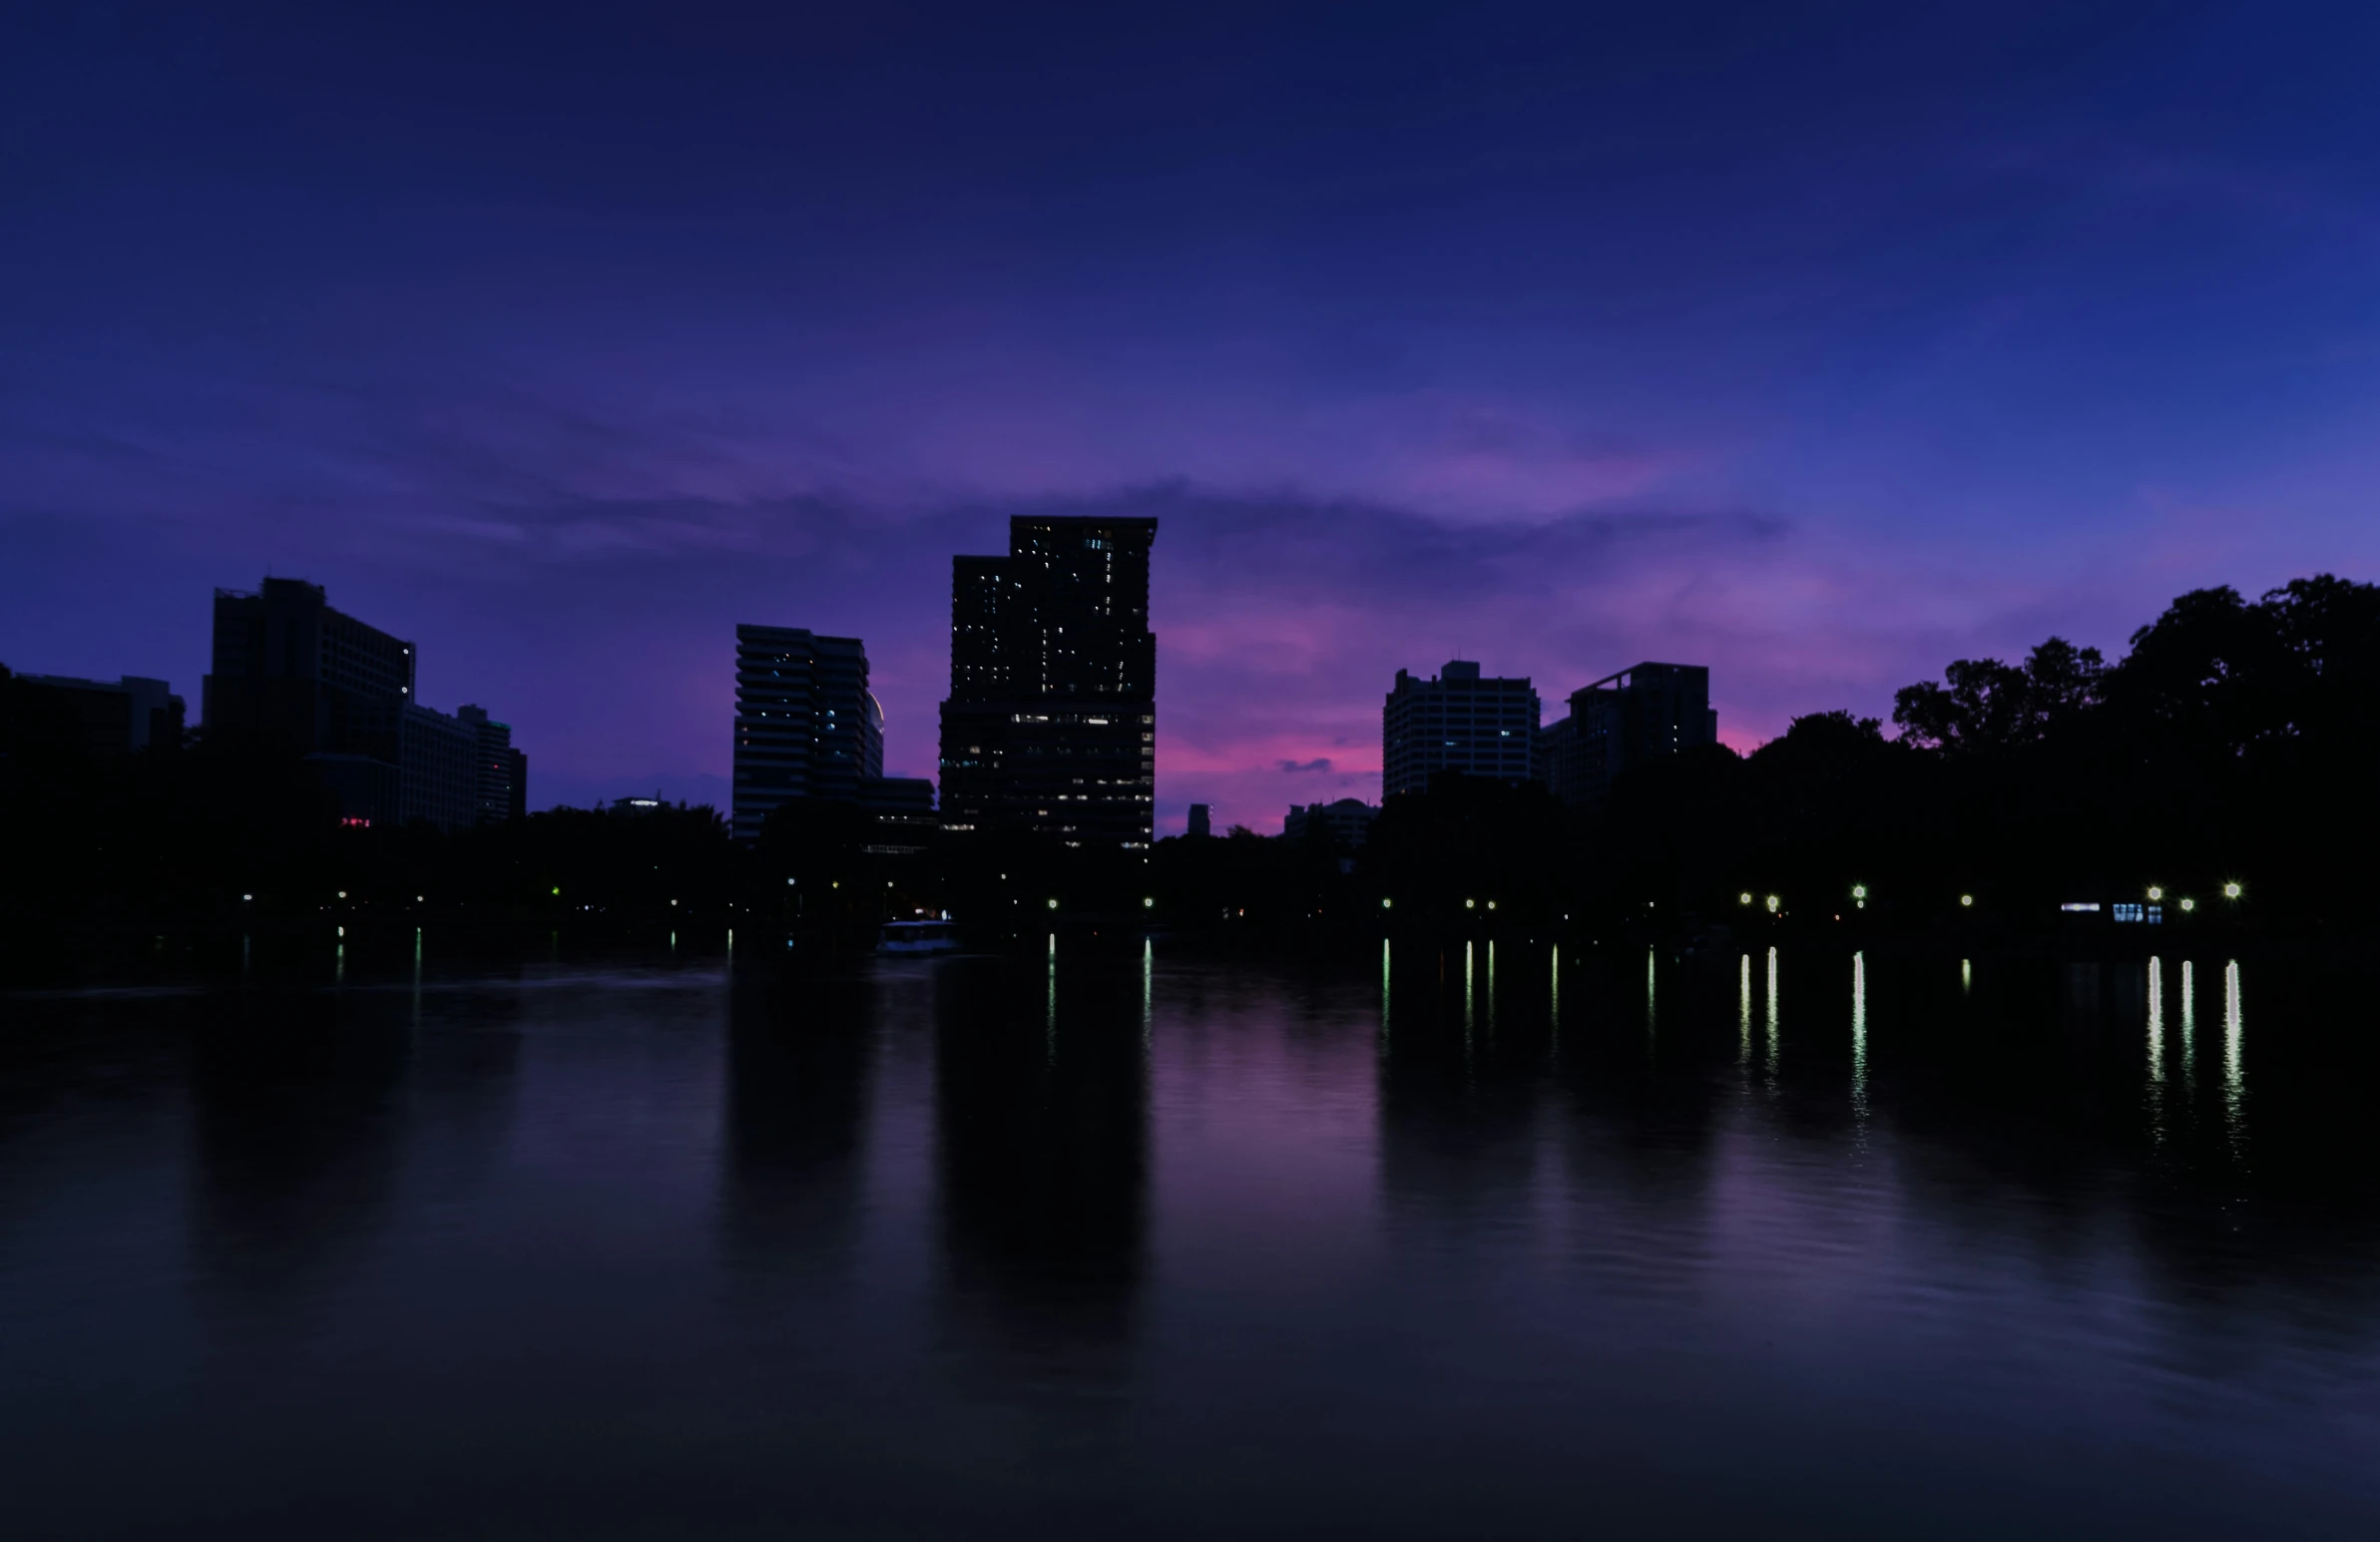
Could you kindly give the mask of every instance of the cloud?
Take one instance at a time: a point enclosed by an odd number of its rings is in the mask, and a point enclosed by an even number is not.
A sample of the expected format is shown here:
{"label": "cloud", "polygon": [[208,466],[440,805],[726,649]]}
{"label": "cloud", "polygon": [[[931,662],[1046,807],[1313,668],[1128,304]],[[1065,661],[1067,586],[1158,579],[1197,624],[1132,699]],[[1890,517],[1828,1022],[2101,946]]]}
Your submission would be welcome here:
{"label": "cloud", "polygon": [[1278,762],[1279,771],[1289,773],[1312,772],[1329,772],[1333,768],[1331,759],[1318,757],[1308,761],[1300,762],[1285,760]]}

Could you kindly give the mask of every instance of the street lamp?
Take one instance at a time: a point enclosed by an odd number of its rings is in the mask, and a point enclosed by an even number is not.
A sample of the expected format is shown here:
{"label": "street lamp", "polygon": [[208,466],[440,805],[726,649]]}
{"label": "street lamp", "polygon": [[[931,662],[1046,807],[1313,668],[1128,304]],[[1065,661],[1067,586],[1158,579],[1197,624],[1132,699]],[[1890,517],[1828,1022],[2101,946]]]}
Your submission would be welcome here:
{"label": "street lamp", "polygon": [[1780,897],[1774,894],[1770,894],[1765,897],[1765,907],[1768,912],[1773,913],[1778,912],[1780,905]]}
{"label": "street lamp", "polygon": [[2223,890],[2224,897],[2235,900],[2242,896],[2243,889],[2241,884],[2235,881],[2224,883]]}
{"label": "street lamp", "polygon": [[1974,902],[1972,894],[1962,894],[1960,897],[1960,903],[1962,907],[1972,907]]}
{"label": "street lamp", "polygon": [[1746,891],[1739,894],[1739,905],[1749,906],[1752,902],[1753,896],[1750,892]]}

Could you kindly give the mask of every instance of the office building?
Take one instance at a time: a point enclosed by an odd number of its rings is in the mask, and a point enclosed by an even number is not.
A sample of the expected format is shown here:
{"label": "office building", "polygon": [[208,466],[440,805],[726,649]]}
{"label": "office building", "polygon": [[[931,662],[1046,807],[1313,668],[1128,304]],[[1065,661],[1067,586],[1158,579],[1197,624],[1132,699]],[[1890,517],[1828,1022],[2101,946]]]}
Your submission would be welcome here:
{"label": "office building", "polygon": [[95,759],[109,759],[138,753],[154,745],[164,748],[179,746],[184,731],[185,705],[164,680],[127,676],[113,682],[27,674],[18,678],[60,694],[72,709],[81,728],[85,749]]}
{"label": "office building", "polygon": [[292,750],[312,763],[337,799],[342,819],[361,824],[398,817],[403,708],[413,700],[416,655],[412,645],[329,607],[322,587],[298,580],[266,578],[255,592],[216,590],[211,673],[203,680],[202,719],[210,735]]}
{"label": "office building", "polygon": [[883,724],[881,710],[869,690],[869,667],[860,639],[822,636],[803,629],[740,624],[736,629],[736,709],[733,752],[732,826],[736,839],[755,840],[769,812],[788,800],[805,797],[860,802],[863,783],[882,779]]}
{"label": "office building", "polygon": [[[266,578],[255,592],[216,590],[211,671],[203,685],[203,721],[210,736],[302,755],[335,797],[342,822],[364,825],[421,819],[451,831],[483,820],[492,799],[506,817],[518,812],[525,794],[526,758],[510,748],[510,729],[473,707],[451,717],[422,706],[415,693],[417,653],[413,645],[329,607],[323,588],[300,580]],[[502,776],[492,779],[483,760],[504,762]]]}
{"label": "office building", "polygon": [[1342,798],[1332,802],[1290,806],[1284,822],[1283,836],[1293,842],[1308,840],[1318,831],[1326,833],[1332,844],[1342,850],[1351,851],[1365,845],[1380,808],[1355,798]]}
{"label": "office building", "polygon": [[469,827],[479,821],[479,746],[475,726],[461,719],[409,702],[400,709],[400,745],[398,790],[398,818],[401,823],[426,822],[446,832]]}
{"label": "office building", "polygon": [[478,823],[491,823],[524,817],[526,808],[526,757],[512,747],[510,725],[492,720],[482,707],[467,705],[458,709],[455,717],[472,731],[474,742],[474,820]]}
{"label": "office building", "polygon": [[1716,714],[1708,705],[1708,668],[1645,662],[1596,682],[1570,696],[1568,716],[1545,730],[1542,755],[1547,784],[1569,807],[1580,808],[1599,806],[1616,778],[1629,768],[1681,750],[1716,744]]}
{"label": "office building", "polygon": [[1146,852],[1154,837],[1154,684],[1156,641],[1148,626],[1149,563],[1158,521],[1146,518],[1018,516],[1012,519],[1008,556],[954,558],[951,697],[941,708],[942,824],[958,831],[1006,825],[1032,829],[1072,845],[1109,842]]}
{"label": "office building", "polygon": [[1432,776],[1447,771],[1518,782],[1535,779],[1540,701],[1528,678],[1481,677],[1479,663],[1459,660],[1447,662],[1441,674],[1424,681],[1400,669],[1383,708],[1383,791],[1386,796],[1425,790]]}
{"label": "office building", "polygon": [[1186,832],[1190,837],[1211,837],[1211,816],[1210,805],[1201,802],[1189,805]]}

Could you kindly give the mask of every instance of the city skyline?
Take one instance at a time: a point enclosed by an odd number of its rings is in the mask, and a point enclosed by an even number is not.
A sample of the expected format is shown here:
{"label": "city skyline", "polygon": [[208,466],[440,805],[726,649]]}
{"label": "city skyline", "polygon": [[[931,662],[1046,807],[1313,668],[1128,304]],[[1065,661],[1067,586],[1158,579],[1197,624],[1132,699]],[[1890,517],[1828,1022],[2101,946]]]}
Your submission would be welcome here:
{"label": "city skyline", "polygon": [[2369,402],[2380,376],[2370,299],[2380,113],[2360,77],[2380,20],[2346,10],[2275,25],[2221,5],[2096,8],[2087,23],[1985,10],[1807,18],[1742,7],[1582,23],[1570,9],[1376,13],[1359,45],[1299,12],[1212,23],[1079,17],[1060,50],[962,16],[633,25],[609,18],[484,19],[461,50],[449,16],[199,22],[168,10],[43,19],[11,54],[5,107],[43,174],[13,180],[0,206],[25,231],[0,324],[0,661],[38,674],[165,678],[195,702],[210,586],[296,573],[424,644],[429,699],[499,701],[540,760],[539,798],[583,804],[634,789],[728,804],[729,625],[756,616],[869,639],[893,773],[932,772],[948,553],[992,550],[1015,513],[1162,518],[1151,623],[1168,641],[1158,691],[1159,829],[1205,801],[1225,826],[1374,787],[1379,681],[1453,657],[1564,686],[1653,658],[1707,663],[1724,740],[1746,750],[1806,711],[1888,716],[1893,691],[1961,657],[2013,657],[2051,632],[2119,656],[2127,627],[2178,591],[2380,567]]}

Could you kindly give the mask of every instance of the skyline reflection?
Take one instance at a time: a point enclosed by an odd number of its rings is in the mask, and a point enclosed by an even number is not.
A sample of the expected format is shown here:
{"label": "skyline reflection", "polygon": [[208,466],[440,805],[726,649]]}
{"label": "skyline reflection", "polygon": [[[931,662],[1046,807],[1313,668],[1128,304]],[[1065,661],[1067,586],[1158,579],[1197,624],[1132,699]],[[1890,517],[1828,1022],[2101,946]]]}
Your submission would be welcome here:
{"label": "skyline reflection", "polygon": [[[2357,1105],[2380,1053],[2346,1024],[2362,977],[2309,984],[2303,966],[2222,958],[2219,1070],[2201,1108],[2184,1091],[2194,961],[1988,961],[1974,990],[1936,957],[1782,947],[1648,961],[1634,945],[1462,944],[1399,939],[1337,959],[1214,959],[1164,938],[1033,940],[1015,957],[670,963],[631,975],[537,964],[455,980],[352,943],[343,986],[326,946],[303,990],[22,1004],[0,1066],[0,1307],[48,1327],[0,1346],[0,1435],[21,1452],[11,1490],[27,1515],[73,1506],[101,1533],[202,1509],[256,1531],[284,1512],[322,1521],[358,1479],[405,1466],[392,1514],[453,1505],[497,1461],[551,1514],[598,1532],[644,1473],[704,1474],[706,1503],[819,1517],[1060,1517],[1068,1530],[1209,1535],[1235,1499],[1383,1533],[1446,1531],[1427,1493],[1465,1495],[1488,1531],[1583,1528],[1606,1490],[1650,1507],[1636,1529],[1750,1527],[1779,1494],[1838,1534],[1873,1532],[1872,1493],[1942,1530],[1977,1428],[2020,1470],[2082,1458],[2101,1499],[2167,1536],[2290,1534],[2292,1495],[2360,1516],[2364,1388],[2380,1382],[2380,1209]],[[128,1327],[110,1202],[146,1174],[178,1258],[140,1272],[146,1310]],[[544,1486],[540,1439],[581,1419],[636,1439],[643,1474],[575,1463],[575,1488]],[[2058,1534],[2053,1492],[2013,1482],[1959,1514],[1988,1534]],[[136,1377],[160,1456],[91,1384]],[[429,1410],[451,1437],[386,1454],[385,1429]],[[160,1483],[94,1483],[127,1455]],[[297,1451],[312,1477],[265,1479]]]}

